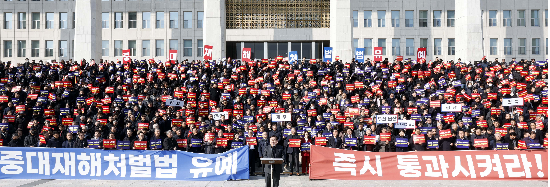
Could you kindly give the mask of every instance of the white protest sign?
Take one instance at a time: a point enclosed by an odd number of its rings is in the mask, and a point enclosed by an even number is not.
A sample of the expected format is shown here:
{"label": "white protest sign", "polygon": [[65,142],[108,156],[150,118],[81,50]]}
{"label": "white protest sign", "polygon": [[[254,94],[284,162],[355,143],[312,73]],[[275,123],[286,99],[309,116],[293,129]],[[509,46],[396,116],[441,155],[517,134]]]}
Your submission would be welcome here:
{"label": "white protest sign", "polygon": [[229,116],[227,112],[212,112],[211,114],[213,115],[213,119],[216,120],[222,120],[222,117],[224,121],[225,120],[229,119]]}
{"label": "white protest sign", "polygon": [[524,102],[523,98],[504,98],[503,101],[502,106],[522,106],[524,105],[523,101]]}
{"label": "white protest sign", "polygon": [[415,127],[415,122],[417,121],[413,120],[398,120],[397,124],[394,127],[394,128],[399,129],[414,129]]}
{"label": "white protest sign", "polygon": [[441,112],[461,112],[462,110],[462,105],[460,104],[441,104]]}
{"label": "white protest sign", "polygon": [[376,115],[376,122],[377,124],[392,123],[397,123],[398,121],[397,115]]}
{"label": "white protest sign", "polygon": [[291,114],[289,113],[272,113],[271,116],[272,122],[291,121]]}
{"label": "white protest sign", "polygon": [[175,106],[184,107],[184,102],[179,100],[167,99],[166,100],[166,105],[169,106]]}

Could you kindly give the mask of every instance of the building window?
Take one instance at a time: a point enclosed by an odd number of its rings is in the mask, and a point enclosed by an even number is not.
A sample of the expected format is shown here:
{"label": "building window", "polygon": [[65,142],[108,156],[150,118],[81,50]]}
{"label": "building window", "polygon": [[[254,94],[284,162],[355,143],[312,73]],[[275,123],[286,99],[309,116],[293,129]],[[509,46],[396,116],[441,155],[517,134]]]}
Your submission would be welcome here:
{"label": "building window", "polygon": [[382,55],[386,55],[386,40],[385,38],[381,38],[379,39],[378,40],[378,46],[376,47],[382,47]]}
{"label": "building window", "polygon": [[26,57],[26,41],[24,40],[20,40],[18,41],[17,42],[18,46],[17,57]]}
{"label": "building window", "polygon": [[179,20],[178,16],[178,12],[169,12],[169,20],[170,18],[169,24],[169,28],[178,28],[178,24]]}
{"label": "building window", "polygon": [[203,22],[204,12],[197,12],[197,28],[203,28]]}
{"label": "building window", "polygon": [[434,41],[434,55],[441,55],[441,40],[443,40],[439,38],[435,38]]}
{"label": "building window", "polygon": [[32,40],[31,43],[31,57],[39,57],[39,52],[40,48],[39,50],[40,45],[38,44],[41,43],[37,40]]}
{"label": "building window", "polygon": [[203,55],[204,50],[203,47],[203,41],[202,39],[198,39],[197,42],[197,57],[202,57]]}
{"label": "building window", "polygon": [[46,27],[44,28],[49,29],[53,29],[54,19],[54,13],[46,13]]}
{"label": "building window", "polygon": [[532,41],[532,54],[535,55],[539,55],[540,53],[540,39],[538,38],[533,38]]}
{"label": "building window", "polygon": [[164,56],[164,40],[156,40],[155,52],[155,56]]}
{"label": "building window", "polygon": [[433,27],[441,27],[441,11],[437,10],[435,12],[434,10],[433,17],[434,15],[433,20]]}
{"label": "building window", "polygon": [[121,12],[115,12],[115,27],[113,28],[118,29],[123,28],[123,13]]}
{"label": "building window", "polygon": [[67,13],[59,13],[59,28],[62,29],[67,29],[67,22],[68,18],[67,15],[68,17]]}
{"label": "building window", "polygon": [[103,12],[102,15],[102,28],[107,29],[105,28],[109,28],[109,13],[107,12]]}
{"label": "building window", "polygon": [[102,40],[102,56],[109,56],[109,41],[107,40]]}
{"label": "building window", "polygon": [[505,38],[504,41],[504,55],[512,55],[512,39],[510,38]]}
{"label": "building window", "polygon": [[498,39],[496,38],[491,38],[490,41],[490,55],[497,55],[498,53]]}
{"label": "building window", "polygon": [[420,10],[422,11],[419,11],[419,27],[427,27],[428,23],[428,11],[424,10]]}
{"label": "building window", "polygon": [[76,23],[76,15],[74,11],[72,17],[73,18],[72,21],[72,29],[75,29]]}
{"label": "building window", "polygon": [[45,53],[45,57],[53,57],[54,48],[53,45],[53,41],[50,40],[49,42],[47,39],[46,44]]}
{"label": "building window", "polygon": [[489,13],[489,27],[493,27],[497,26],[497,11],[495,10],[490,10]]}
{"label": "building window", "polygon": [[143,40],[142,43],[142,56],[150,56],[150,40]]}
{"label": "building window", "polygon": [[414,52],[415,51],[414,46],[414,39],[412,38],[407,38],[406,41],[406,55],[409,56],[413,56],[415,55]]}
{"label": "building window", "polygon": [[370,11],[364,11],[364,27],[372,27],[372,11],[368,10]]}
{"label": "building window", "polygon": [[352,49],[354,52],[357,47],[358,49],[358,40],[360,39],[356,38],[353,38],[352,43],[352,47],[353,47]]}
{"label": "building window", "polygon": [[59,52],[58,56],[61,57],[66,57],[67,55],[67,41],[65,40],[60,40],[59,43]]}
{"label": "building window", "polygon": [[34,12],[32,14],[32,29],[40,29],[40,13]]}
{"label": "building window", "polygon": [[447,27],[455,27],[455,11],[453,10],[448,10],[447,13]]}
{"label": "building window", "polygon": [[128,17],[129,21],[128,24],[128,28],[137,28],[137,12],[128,12]]}
{"label": "building window", "polygon": [[18,14],[18,29],[26,29],[26,21],[27,17],[25,12],[21,12],[19,13]]}
{"label": "building window", "polygon": [[372,45],[372,39],[364,39],[364,47],[365,55],[372,55],[373,46]]}
{"label": "building window", "polygon": [[548,38],[546,38],[546,55],[548,55]]}
{"label": "building window", "polygon": [[519,39],[518,54],[521,55],[525,55],[526,53],[526,40],[525,38],[521,38]]}
{"label": "building window", "polygon": [[192,12],[184,12],[184,15],[183,20],[184,18],[183,24],[183,28],[193,28],[192,25]]}
{"label": "building window", "polygon": [[358,27],[358,12],[359,11],[355,10],[353,12],[353,27]]}
{"label": "building window", "polygon": [[169,40],[169,50],[178,50],[178,40],[176,39],[171,39],[173,40]]}
{"label": "building window", "polygon": [[396,11],[391,11],[391,17],[392,27],[399,27],[400,23],[400,11],[398,10]]}
{"label": "building window", "polygon": [[184,40],[184,56],[192,56],[192,40]]}
{"label": "building window", "polygon": [[150,12],[143,12],[142,15],[142,28],[145,29],[150,28]]}
{"label": "building window", "polygon": [[[426,38],[421,38],[420,41],[420,48],[426,48],[426,51],[430,51],[428,49],[428,39]],[[427,57],[429,53],[426,53],[426,55]]]}
{"label": "building window", "polygon": [[399,38],[395,38],[393,39],[392,40],[392,55],[395,56],[399,56],[401,55],[400,50],[400,40]]}
{"label": "building window", "polygon": [[4,13],[4,29],[12,29],[12,24],[13,14],[11,13]]}
{"label": "building window", "polygon": [[160,29],[164,28],[164,12],[156,12],[156,27],[154,28]]}
{"label": "building window", "polygon": [[12,42],[11,40],[8,40],[4,41],[4,57],[12,57]]}
{"label": "building window", "polygon": [[503,13],[503,26],[506,27],[511,27],[512,23],[511,14],[511,10],[504,10]]}
{"label": "building window", "polygon": [[455,39],[453,38],[449,38],[448,41],[448,55],[455,55]]}
{"label": "building window", "polygon": [[545,26],[548,27],[548,10],[545,10]]}
{"label": "building window", "polygon": [[517,26],[526,26],[525,21],[525,10],[518,10],[518,13]]}
{"label": "building window", "polygon": [[122,56],[123,45],[123,41],[121,40],[114,40],[114,56]]}
{"label": "building window", "polygon": [[378,27],[385,27],[385,17],[386,11],[384,10],[379,10],[377,11],[378,19]]}
{"label": "building window", "polygon": [[128,40],[128,48],[130,51],[130,56],[136,56],[136,40]]}
{"label": "building window", "polygon": [[414,27],[414,11],[405,11],[405,27]]}
{"label": "building window", "polygon": [[539,10],[531,10],[531,26],[535,26],[536,27],[540,26],[539,23],[540,25],[539,20]]}

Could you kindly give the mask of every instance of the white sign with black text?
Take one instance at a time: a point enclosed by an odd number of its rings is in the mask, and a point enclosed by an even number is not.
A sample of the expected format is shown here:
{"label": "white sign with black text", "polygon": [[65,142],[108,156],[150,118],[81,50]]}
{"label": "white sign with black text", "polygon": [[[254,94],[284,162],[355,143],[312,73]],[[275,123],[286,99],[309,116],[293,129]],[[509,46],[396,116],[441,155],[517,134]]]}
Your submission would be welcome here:
{"label": "white sign with black text", "polygon": [[166,105],[169,106],[175,106],[184,107],[184,102],[179,100],[170,99],[166,99]]}
{"label": "white sign with black text", "polygon": [[524,104],[524,102],[523,98],[504,98],[503,101],[502,106],[523,106]]}
{"label": "white sign with black text", "polygon": [[291,113],[272,113],[271,116],[272,122],[278,122],[287,121],[291,121]]}
{"label": "white sign with black text", "polygon": [[462,105],[460,104],[441,104],[441,112],[461,112],[462,110]]}
{"label": "white sign with black text", "polygon": [[212,112],[211,114],[213,115],[213,119],[216,120],[222,120],[222,117],[224,121],[225,120],[229,119],[229,116],[227,112]]}
{"label": "white sign with black text", "polygon": [[397,115],[376,115],[376,123],[379,124],[393,123],[397,123],[398,122],[398,118]]}
{"label": "white sign with black text", "polygon": [[394,128],[399,129],[414,129],[415,127],[415,122],[417,121],[413,120],[398,120],[397,124],[394,127]]}

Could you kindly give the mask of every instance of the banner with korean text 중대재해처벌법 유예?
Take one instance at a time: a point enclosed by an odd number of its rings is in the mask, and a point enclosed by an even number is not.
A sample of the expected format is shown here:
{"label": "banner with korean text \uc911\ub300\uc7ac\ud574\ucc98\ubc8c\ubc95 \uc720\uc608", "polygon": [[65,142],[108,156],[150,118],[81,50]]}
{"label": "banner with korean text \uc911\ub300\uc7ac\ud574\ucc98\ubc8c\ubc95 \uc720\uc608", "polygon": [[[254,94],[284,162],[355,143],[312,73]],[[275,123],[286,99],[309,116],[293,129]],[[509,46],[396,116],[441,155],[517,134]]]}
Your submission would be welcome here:
{"label": "banner with korean text \uc911\ub300\uc7ac\ud574\ucc98\ubc8c\ubc95 \uc720\uc608", "polygon": [[178,151],[164,151],[112,150],[69,148],[48,149],[44,148],[24,148],[0,147],[0,179],[88,179],[111,180],[191,180],[214,181],[249,179],[249,162],[248,145],[240,148],[231,150],[221,154],[201,154]]}

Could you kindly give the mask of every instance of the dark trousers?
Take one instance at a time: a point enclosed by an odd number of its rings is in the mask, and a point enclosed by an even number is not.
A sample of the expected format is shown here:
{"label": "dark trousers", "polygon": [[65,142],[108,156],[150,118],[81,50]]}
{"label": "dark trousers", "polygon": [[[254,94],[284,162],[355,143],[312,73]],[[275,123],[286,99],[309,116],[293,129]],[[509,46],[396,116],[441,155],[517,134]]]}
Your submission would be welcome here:
{"label": "dark trousers", "polygon": [[288,158],[289,168],[290,172],[299,172],[299,154],[298,152],[295,152],[291,153],[287,153]]}
{"label": "dark trousers", "polygon": [[[280,174],[276,173],[273,176],[273,187],[277,187],[279,186]],[[266,173],[265,178],[266,183],[266,187],[271,187],[271,173]]]}
{"label": "dark trousers", "polygon": [[258,153],[257,149],[250,149],[249,152],[249,171],[251,174],[255,174],[256,163],[258,158]]}

